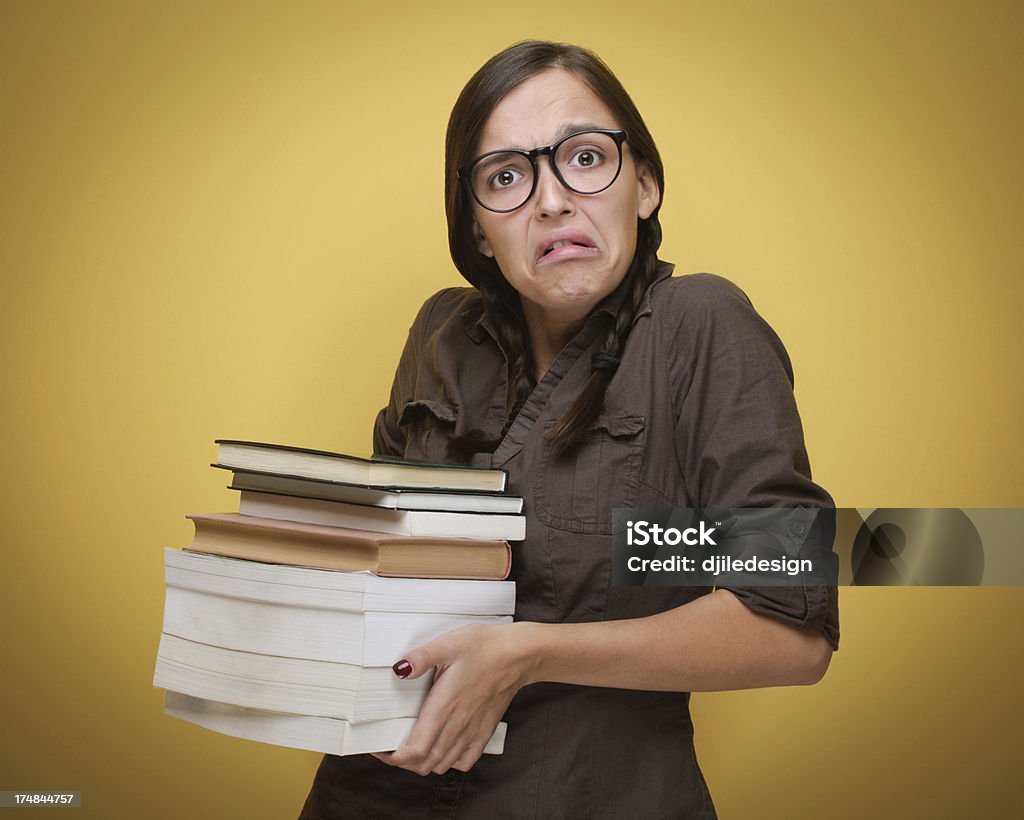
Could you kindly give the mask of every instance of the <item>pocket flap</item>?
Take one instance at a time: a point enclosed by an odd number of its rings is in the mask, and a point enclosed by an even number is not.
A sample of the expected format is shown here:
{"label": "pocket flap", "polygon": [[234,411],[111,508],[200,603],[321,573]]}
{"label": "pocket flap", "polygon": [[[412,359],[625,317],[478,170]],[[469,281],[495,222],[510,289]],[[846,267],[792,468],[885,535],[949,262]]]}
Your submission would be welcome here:
{"label": "pocket flap", "polygon": [[621,438],[634,436],[643,431],[645,427],[646,419],[642,416],[608,416],[600,415],[594,422],[587,431],[604,430],[611,436],[615,438]]}
{"label": "pocket flap", "polygon": [[587,428],[578,445],[567,454],[558,455],[550,445],[542,451],[539,480],[534,483],[533,509],[541,522],[552,528],[578,533],[595,534],[611,534],[613,530],[612,509],[633,507],[638,493],[638,484],[645,443],[646,417],[606,414],[601,415]]}
{"label": "pocket flap", "polygon": [[428,413],[442,421],[453,423],[457,422],[458,412],[451,406],[431,399],[419,399],[406,403],[399,417],[399,425],[406,426],[421,418],[424,413]]}

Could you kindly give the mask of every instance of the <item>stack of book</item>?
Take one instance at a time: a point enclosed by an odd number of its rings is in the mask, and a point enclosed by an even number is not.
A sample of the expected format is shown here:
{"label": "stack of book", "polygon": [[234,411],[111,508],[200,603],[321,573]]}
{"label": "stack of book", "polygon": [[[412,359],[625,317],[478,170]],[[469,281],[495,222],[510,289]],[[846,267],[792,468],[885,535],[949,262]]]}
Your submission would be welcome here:
{"label": "stack of book", "polygon": [[[165,549],[166,591],[164,622],[153,685],[166,689],[166,713],[225,734],[291,747],[341,755],[396,749],[407,738],[433,678],[398,680],[390,667],[408,651],[462,625],[510,623],[514,607],[514,584],[503,580],[510,570],[510,541],[525,537],[522,499],[505,493],[505,475],[501,470],[366,459],[298,448],[220,440],[216,467],[232,470],[231,488],[240,491],[239,512],[188,516],[195,525],[195,538],[185,550]],[[501,752],[505,726],[500,724],[486,751]]]}

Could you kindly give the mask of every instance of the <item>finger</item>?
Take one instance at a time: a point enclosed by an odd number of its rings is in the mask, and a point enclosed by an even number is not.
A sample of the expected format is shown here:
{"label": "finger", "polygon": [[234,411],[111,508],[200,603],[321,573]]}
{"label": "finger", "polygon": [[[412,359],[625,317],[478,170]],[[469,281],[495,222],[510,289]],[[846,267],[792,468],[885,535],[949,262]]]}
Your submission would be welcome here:
{"label": "finger", "polygon": [[453,768],[455,764],[465,752],[466,746],[464,742],[458,745],[448,746],[446,750],[438,756],[431,770],[437,774],[443,774]]}
{"label": "finger", "polygon": [[479,744],[477,739],[481,731],[479,727],[465,719],[459,720],[450,720],[446,723],[433,747],[434,757],[432,771],[441,774],[456,766],[457,762],[461,759],[466,758],[469,765],[475,762],[479,754],[474,755],[473,751]]}
{"label": "finger", "polygon": [[463,748],[456,747],[443,756],[440,761],[434,764],[431,771],[436,774],[444,774],[453,768],[464,752]]}
{"label": "finger", "polygon": [[397,661],[392,667],[393,671],[399,678],[412,680],[420,677],[432,668],[440,665],[447,660],[439,638],[408,652],[405,657]]}
{"label": "finger", "polygon": [[451,763],[459,756],[459,751],[453,752],[449,741],[434,732],[425,732],[418,737],[411,736],[406,744],[392,754],[390,761],[392,765],[396,765],[423,775],[433,772],[444,773],[451,767]]}
{"label": "finger", "polygon": [[418,718],[406,743],[392,754],[392,763],[422,774],[447,771],[475,738],[469,729],[470,715],[460,710],[450,711],[444,691],[435,687],[427,695]]}
{"label": "finger", "polygon": [[476,744],[472,746],[459,757],[453,764],[451,768],[461,771],[467,772],[478,762],[482,755],[486,744]]}
{"label": "finger", "polygon": [[407,769],[420,774],[426,774],[433,770],[443,751],[436,748],[443,725],[444,716],[429,708],[428,703],[430,699],[429,693],[412,731],[403,745],[388,755],[387,762],[391,765]]}

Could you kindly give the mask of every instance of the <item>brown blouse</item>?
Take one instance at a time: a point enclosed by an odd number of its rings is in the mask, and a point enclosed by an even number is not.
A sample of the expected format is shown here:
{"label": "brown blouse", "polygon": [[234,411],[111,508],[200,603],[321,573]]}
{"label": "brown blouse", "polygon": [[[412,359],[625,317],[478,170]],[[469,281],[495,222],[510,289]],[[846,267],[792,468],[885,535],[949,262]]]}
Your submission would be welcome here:
{"label": "brown blouse", "polygon": [[[525,497],[527,539],[513,546],[513,578],[517,585],[516,620],[573,622],[640,617],[688,603],[711,589],[615,587],[610,582],[612,509],[618,507],[783,507],[832,505],[827,493],[811,481],[787,355],[780,341],[738,288],[718,276],[700,274],[673,278],[666,263],[644,298],[599,416],[570,457],[556,458],[544,441],[544,432],[561,416],[587,380],[604,325],[600,313],[615,315],[622,293],[611,294],[556,359],[516,417],[494,454],[478,455],[478,462],[508,470],[510,491]],[[508,734],[504,755],[483,757],[470,772],[422,777],[366,757],[324,758],[303,811],[302,818],[380,817],[539,818],[711,818],[716,814],[695,757],[687,693],[661,693],[542,683],[522,688],[507,711]],[[379,415],[374,431],[375,452],[443,462],[449,439],[475,429],[497,438],[507,421],[507,362],[481,310],[481,298],[473,288],[452,288],[436,294],[420,309],[399,364],[389,404]],[[803,629],[819,631],[837,648],[839,634],[836,590],[827,586],[733,590],[748,607]]]}

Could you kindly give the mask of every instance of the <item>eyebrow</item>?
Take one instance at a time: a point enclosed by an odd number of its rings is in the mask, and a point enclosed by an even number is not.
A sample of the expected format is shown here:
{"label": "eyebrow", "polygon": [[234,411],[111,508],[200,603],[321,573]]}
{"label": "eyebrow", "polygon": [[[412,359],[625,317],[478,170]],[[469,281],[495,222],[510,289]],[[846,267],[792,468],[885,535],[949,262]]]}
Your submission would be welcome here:
{"label": "eyebrow", "polygon": [[[548,144],[551,145],[572,134],[583,131],[598,130],[605,130],[607,126],[602,125],[591,122],[573,122],[563,124],[555,134],[554,139]],[[529,151],[539,146],[534,146],[530,149],[520,145],[507,146],[515,150]]]}

